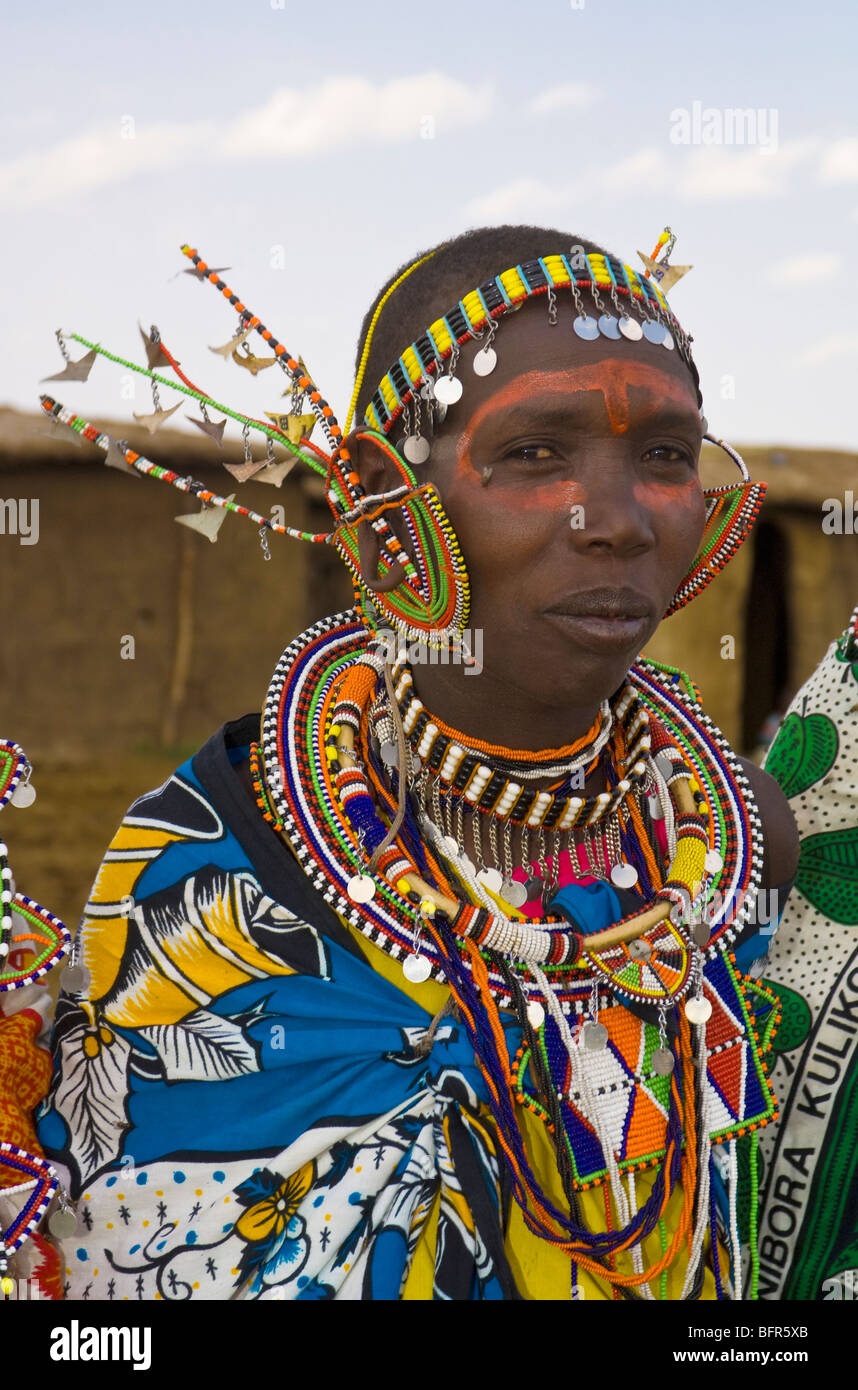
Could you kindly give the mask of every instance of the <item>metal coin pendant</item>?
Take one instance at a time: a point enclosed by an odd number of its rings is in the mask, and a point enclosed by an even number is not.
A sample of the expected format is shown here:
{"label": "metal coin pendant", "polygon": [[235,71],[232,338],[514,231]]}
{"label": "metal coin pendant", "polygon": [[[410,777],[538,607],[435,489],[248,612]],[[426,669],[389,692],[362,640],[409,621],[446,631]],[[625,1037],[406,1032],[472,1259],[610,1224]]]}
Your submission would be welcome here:
{"label": "metal coin pendant", "polygon": [[412,776],[416,776],[422,768],[423,764],[422,758],[416,753],[411,752],[410,773]]}
{"label": "metal coin pendant", "polygon": [[490,346],[486,346],[478,351],[475,355],[472,364],[475,374],[481,377],[489,375],[495,368],[497,361],[497,355],[494,349]]}
{"label": "metal coin pendant", "polygon": [[602,314],[598,321],[598,327],[601,334],[606,337],[615,340],[620,339],[620,332],[617,319],[613,315],[607,314]]}
{"label": "metal coin pendant", "polygon": [[435,381],[434,390],[435,399],[446,406],[456,403],[461,397],[463,389],[462,383],[456,376],[444,375]]}
{"label": "metal coin pendant", "polygon": [[618,327],[620,332],[628,341],[638,341],[642,338],[643,334],[641,326],[637,320],[624,316],[619,320]]}
{"label": "metal coin pendant", "polygon": [[398,766],[398,745],[394,742],[390,740],[386,740],[381,744],[380,751],[380,756],[385,765],[392,767]]}
{"label": "metal coin pendant", "polygon": [[75,1213],[68,1208],[55,1211],[48,1220],[48,1226],[52,1235],[59,1239],[65,1239],[74,1235],[77,1229],[78,1222]]}
{"label": "metal coin pendant", "polygon": [[673,768],[673,761],[664,753],[658,753],[654,760],[656,767],[663,777],[666,778],[672,774]]}
{"label": "metal coin pendant", "polygon": [[500,896],[511,906],[518,908],[523,906],[527,900],[527,892],[524,884],[517,880],[511,879],[504,879],[500,891]]}
{"label": "metal coin pendant", "polygon": [[643,325],[643,334],[649,342],[659,346],[664,340],[665,330],[661,323],[656,320],[646,320]]}
{"label": "metal coin pendant", "polygon": [[651,957],[653,949],[651,943],[641,936],[627,943],[628,952],[632,959],[642,962],[647,960]]}
{"label": "metal coin pendant", "polygon": [[711,1017],[712,1007],[708,999],[701,996],[687,1000],[684,1007],[686,1016],[692,1024],[703,1024]]}
{"label": "metal coin pendant", "polygon": [[375,884],[371,876],[365,875],[356,875],[349,879],[347,886],[347,892],[350,899],[357,903],[364,904],[369,902],[375,897]]}
{"label": "metal coin pendant", "polygon": [[573,322],[573,329],[577,336],[585,340],[595,340],[599,335],[599,326],[597,320],[590,315],[578,315]]}
{"label": "metal coin pendant", "polygon": [[459,862],[464,868],[469,873],[474,877],[476,873],[476,867],[470,856],[466,853],[458,856]]}
{"label": "metal coin pendant", "polygon": [[662,346],[669,350],[674,350],[675,346],[675,341],[672,334],[668,329],[664,329],[664,336],[662,342]]}
{"label": "metal coin pendant", "polygon": [[708,946],[710,938],[710,927],[708,923],[704,921],[698,921],[694,926],[692,932],[693,939],[698,947],[704,949]]}
{"label": "metal coin pendant", "polygon": [[411,436],[407,437],[404,444],[403,453],[408,462],[415,464],[423,464],[430,456],[430,443],[424,436]]}
{"label": "metal coin pendant", "polygon": [[527,879],[524,885],[527,901],[535,901],[541,897],[544,889],[544,881],[541,877],[535,876]]}
{"label": "metal coin pendant", "polygon": [[724,868],[724,862],[722,857],[718,851],[711,849],[706,852],[704,863],[704,867],[707,873],[713,875],[718,873]]}
{"label": "metal coin pendant", "polygon": [[655,795],[648,797],[648,806],[650,815],[653,820],[663,820],[665,815],[664,809],[659,798]]}
{"label": "metal coin pendant", "polygon": [[610,874],[611,881],[615,886],[623,888],[632,888],[638,880],[638,874],[636,869],[630,864],[623,862],[612,867]]}
{"label": "metal coin pendant", "polygon": [[543,1005],[537,1001],[530,1001],[527,1006],[527,1018],[530,1025],[535,1031],[542,1027],[545,1019],[545,1011]]}
{"label": "metal coin pendant", "polygon": [[36,799],[36,791],[34,786],[29,782],[21,781],[17,786],[11,798],[11,804],[19,808],[25,808],[31,805]]}
{"label": "metal coin pendant", "polygon": [[454,837],[447,835],[442,837],[442,843],[448,852],[453,856],[458,857],[459,853],[459,849],[458,844]]}
{"label": "metal coin pendant", "polygon": [[503,883],[503,878],[499,871],[491,866],[480,871],[477,875],[477,881],[484,887],[488,889],[493,893],[499,893]]}
{"label": "metal coin pendant", "polygon": [[674,1068],[674,1058],[670,1051],[664,1048],[660,1048],[655,1050],[652,1056],[652,1067],[654,1072],[658,1075],[665,1076],[670,1075]]}
{"label": "metal coin pendant", "polygon": [[62,989],[70,993],[80,993],[88,986],[88,971],[81,965],[69,965],[63,972],[61,978]]}
{"label": "metal coin pendant", "polygon": [[412,954],[407,957],[402,966],[404,976],[410,983],[417,984],[425,982],[431,976],[431,963],[425,956]]}
{"label": "metal coin pendant", "polygon": [[601,1051],[606,1047],[608,1039],[608,1032],[606,1027],[600,1023],[590,1021],[585,1024],[582,1030],[582,1038],[585,1049],[589,1051]]}

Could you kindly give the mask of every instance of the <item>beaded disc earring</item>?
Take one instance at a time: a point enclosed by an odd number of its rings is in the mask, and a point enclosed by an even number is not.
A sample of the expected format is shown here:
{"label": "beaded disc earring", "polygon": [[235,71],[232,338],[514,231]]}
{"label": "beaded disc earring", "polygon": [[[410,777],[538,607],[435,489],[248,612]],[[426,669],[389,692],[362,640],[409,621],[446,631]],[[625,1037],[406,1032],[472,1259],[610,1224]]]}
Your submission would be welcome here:
{"label": "beaded disc earring", "polygon": [[[357,440],[371,440],[387,455],[403,483],[378,495],[364,495],[345,449],[333,458],[328,481],[328,499],[338,523],[333,534],[333,542],[350,571],[361,599],[360,610],[366,614],[366,602],[378,613],[378,626],[392,625],[406,640],[429,640],[430,645],[444,646],[468,625],[470,606],[470,591],[466,567],[455,532],[433,483],[419,483],[409,464],[380,432],[366,428],[356,435]],[[378,574],[372,582],[362,573],[358,542],[358,527],[371,525],[379,541]],[[395,535],[383,513],[393,508],[402,516],[409,538],[413,561]]]}
{"label": "beaded disc earring", "polygon": [[698,595],[724,567],[750,533],[756,521],[767,486],[764,481],[753,481],[740,454],[725,442],[707,433],[702,438],[724,450],[742,473],[743,483],[704,490],[706,509],[706,522],[700,547],[664,616],[672,615]]}

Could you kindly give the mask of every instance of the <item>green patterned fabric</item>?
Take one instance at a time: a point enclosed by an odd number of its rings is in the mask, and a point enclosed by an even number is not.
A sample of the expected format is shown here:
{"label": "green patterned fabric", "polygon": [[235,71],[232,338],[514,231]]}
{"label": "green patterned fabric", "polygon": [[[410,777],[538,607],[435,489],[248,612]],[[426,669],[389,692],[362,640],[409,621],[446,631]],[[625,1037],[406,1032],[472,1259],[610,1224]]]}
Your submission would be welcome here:
{"label": "green patterned fabric", "polygon": [[816,1301],[851,1297],[858,1274],[858,883],[858,643],[855,616],[795,698],[764,762],[790,799],[802,840],[795,883],[766,963],[767,980],[782,999],[783,1019],[774,1043],[773,1081],[780,1106],[781,1122],[760,1134],[759,1291],[760,1299]]}

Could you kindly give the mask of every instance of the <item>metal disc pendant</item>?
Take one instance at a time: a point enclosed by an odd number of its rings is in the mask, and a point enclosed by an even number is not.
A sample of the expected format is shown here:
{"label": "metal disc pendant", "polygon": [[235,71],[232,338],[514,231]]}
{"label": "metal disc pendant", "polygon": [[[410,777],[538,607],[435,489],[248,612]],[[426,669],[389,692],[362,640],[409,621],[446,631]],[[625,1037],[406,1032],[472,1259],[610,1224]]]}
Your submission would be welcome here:
{"label": "metal disc pendant", "polygon": [[650,816],[654,820],[663,820],[665,815],[664,809],[659,798],[654,795],[648,797],[648,804]]}
{"label": "metal disc pendant", "polygon": [[495,368],[497,361],[497,355],[494,349],[490,346],[486,346],[478,351],[474,356],[472,364],[475,374],[481,377],[489,375]]}
{"label": "metal disc pendant", "polygon": [[543,1005],[538,1001],[530,1001],[527,1006],[527,1018],[530,1025],[535,1031],[542,1027],[545,1019],[545,1011]]}
{"label": "metal disc pendant", "polygon": [[712,1011],[711,1003],[704,996],[690,998],[686,1002],[684,1008],[686,1016],[693,1024],[703,1024],[710,1018]]}
{"label": "metal disc pendant", "polygon": [[81,964],[75,964],[67,967],[63,972],[61,978],[62,988],[69,993],[80,993],[85,990],[89,982],[88,971]]}
{"label": "metal disc pendant", "polygon": [[693,925],[692,936],[696,945],[702,949],[704,949],[708,946],[710,938],[710,927],[708,923],[704,921],[699,921]]}
{"label": "metal disc pendant", "polygon": [[601,1051],[607,1046],[608,1036],[607,1028],[600,1023],[590,1021],[584,1024],[582,1031],[582,1038],[585,1049],[589,1051]]}
{"label": "metal disc pendant", "polygon": [[459,852],[458,844],[454,837],[448,835],[442,836],[442,843],[449,854],[458,858]]}
{"label": "metal disc pendant", "polygon": [[518,908],[523,906],[527,900],[527,893],[525,885],[518,880],[510,879],[504,879],[500,891],[500,896],[511,906]]}
{"label": "metal disc pendant", "polygon": [[416,753],[412,753],[410,763],[410,774],[415,777],[423,767],[423,759]]}
{"label": "metal disc pendant", "polygon": [[364,904],[369,902],[375,897],[375,884],[373,878],[367,875],[356,875],[349,879],[347,886],[347,892],[350,899],[357,903]]}
{"label": "metal disc pendant", "polygon": [[598,320],[598,327],[601,334],[606,337],[615,340],[620,339],[620,332],[618,322],[614,316],[609,314],[602,314]]}
{"label": "metal disc pendant", "polygon": [[665,330],[662,324],[656,320],[646,320],[643,325],[643,334],[649,342],[659,346],[664,340]]}
{"label": "metal disc pendant", "polygon": [[704,867],[707,873],[714,875],[720,872],[724,866],[724,862],[722,857],[718,851],[711,849],[706,852],[704,863]]}
{"label": "metal disc pendant", "polygon": [[411,464],[422,464],[427,460],[430,454],[430,445],[425,436],[410,435],[406,438],[403,449],[404,456]]}
{"label": "metal disc pendant", "polygon": [[465,870],[473,876],[476,874],[476,867],[470,856],[466,853],[465,853],[458,856],[460,865],[462,865]]}
{"label": "metal disc pendant", "polygon": [[456,376],[444,375],[435,380],[434,391],[435,400],[446,406],[456,403],[461,397],[463,389],[461,381]]}
{"label": "metal disc pendant", "polygon": [[11,804],[20,808],[25,808],[31,805],[36,799],[36,791],[34,786],[29,782],[19,782],[11,798]]}
{"label": "metal disc pendant", "polygon": [[664,329],[664,336],[662,340],[662,346],[669,350],[674,350],[675,346],[675,341],[669,329]]}
{"label": "metal disc pendant", "polygon": [[431,976],[431,962],[425,956],[412,954],[405,959],[402,966],[403,973],[407,980],[415,985],[425,982]]}
{"label": "metal disc pendant", "polygon": [[662,1048],[658,1048],[653,1052],[652,1059],[652,1069],[658,1075],[665,1076],[670,1075],[674,1068],[674,1059],[672,1054],[668,1049]]}
{"label": "metal disc pendant", "polygon": [[653,949],[651,943],[642,937],[638,937],[627,943],[627,947],[630,957],[637,961],[646,961],[651,957]]}
{"label": "metal disc pendant", "polygon": [[488,889],[493,893],[498,894],[504,882],[502,876],[498,870],[492,867],[488,867],[479,871],[477,875],[477,881],[484,887]]}
{"label": "metal disc pendant", "polygon": [[536,901],[541,897],[544,889],[544,880],[540,877],[534,876],[528,878],[524,885],[527,901]]}
{"label": "metal disc pendant", "polygon": [[623,888],[631,888],[638,882],[638,874],[636,869],[630,864],[623,862],[613,866],[610,873],[610,879],[615,886]]}
{"label": "metal disc pendant", "polygon": [[619,321],[618,326],[620,332],[628,341],[638,341],[643,337],[643,332],[641,326],[637,320],[627,316],[623,316]]}
{"label": "metal disc pendant", "polygon": [[381,744],[380,751],[380,756],[382,760],[387,766],[394,767],[398,766],[399,751],[396,743],[391,740],[386,740]]}
{"label": "metal disc pendant", "polygon": [[55,1211],[48,1220],[48,1226],[52,1235],[59,1239],[65,1239],[74,1235],[77,1229],[78,1222],[75,1213],[68,1208]]}
{"label": "metal disc pendant", "polygon": [[578,315],[573,322],[573,329],[577,336],[585,340],[593,340],[599,337],[599,326],[597,320],[590,315]]}
{"label": "metal disc pendant", "polygon": [[658,753],[654,759],[655,765],[658,770],[665,779],[671,775],[673,771],[673,761],[664,753]]}

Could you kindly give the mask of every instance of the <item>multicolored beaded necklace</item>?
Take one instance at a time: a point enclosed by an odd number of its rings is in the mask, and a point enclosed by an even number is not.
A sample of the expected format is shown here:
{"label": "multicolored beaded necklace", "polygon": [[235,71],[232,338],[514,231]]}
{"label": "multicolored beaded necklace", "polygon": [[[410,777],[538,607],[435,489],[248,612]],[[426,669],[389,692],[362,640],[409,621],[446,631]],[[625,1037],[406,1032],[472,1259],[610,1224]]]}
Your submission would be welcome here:
{"label": "multicolored beaded necklace", "polygon": [[[509,789],[485,745],[477,748],[435,719],[424,723],[416,745],[427,754],[411,786],[401,707],[413,699],[404,663],[386,667],[357,609],[315,623],[286,648],[273,676],[251,765],[261,810],[288,841],[316,889],[340,916],[402,965],[408,980],[447,980],[482,1072],[516,1196],[528,1227],[633,1296],[632,1289],[661,1271],[687,1236],[699,1253],[708,1226],[710,1139],[728,1139],[771,1118],[774,1102],[753,1032],[750,1005],[727,948],[754,910],[762,856],[761,826],[748,784],[732,752],[681,675],[642,660],[578,745],[528,757],[529,768],[593,762],[592,751],[606,726],[611,732],[600,753],[618,757],[614,782],[599,804],[579,797],[578,820],[625,811],[620,839],[626,868],[638,865],[639,898],[622,897],[625,916],[610,929],[587,938],[563,912],[527,921],[424,809],[414,784],[431,761],[453,787],[464,758],[477,761],[456,794],[465,814],[490,813]],[[680,1182],[684,1204],[678,1232],[659,1266],[624,1277],[606,1273],[605,1257],[622,1249],[637,1252]],[[547,1199],[530,1167],[515,1109],[523,1104],[545,1121],[571,1209],[562,1213]],[[654,1096],[652,1123],[616,1143],[605,1097],[617,1090]],[[621,1224],[611,1232],[590,1232],[576,1219],[576,1192],[596,1182],[609,1183]],[[671,809],[671,867],[661,871],[641,818],[630,809],[654,785],[657,804]],[[714,1115],[705,1078],[725,1050],[744,1078],[724,1114]],[[636,1211],[623,1186],[636,1168],[659,1167],[649,1199]],[[521,1044],[511,1064],[499,1010],[512,1010],[521,1024]],[[396,760],[379,736],[400,718]],[[636,1060],[616,1082],[617,1057],[634,1044]],[[704,1025],[715,1016],[714,1047]],[[535,813],[520,804],[519,825]],[[558,797],[539,816],[557,813]],[[517,766],[508,749],[501,761]]]}

